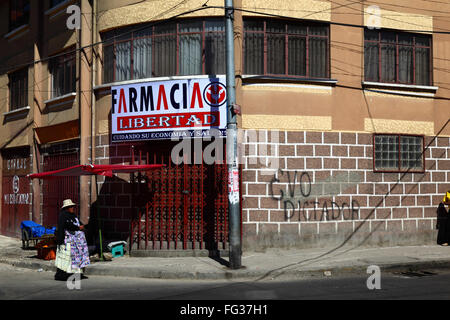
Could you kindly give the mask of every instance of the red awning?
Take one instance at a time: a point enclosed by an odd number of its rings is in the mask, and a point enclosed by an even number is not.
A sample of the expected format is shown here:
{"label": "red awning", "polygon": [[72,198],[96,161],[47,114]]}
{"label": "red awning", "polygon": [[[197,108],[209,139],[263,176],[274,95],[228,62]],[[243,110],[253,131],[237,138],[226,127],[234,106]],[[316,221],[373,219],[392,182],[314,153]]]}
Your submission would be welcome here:
{"label": "red awning", "polygon": [[49,179],[59,177],[75,176],[88,175],[101,175],[103,176],[112,177],[114,173],[130,173],[140,171],[147,171],[151,170],[158,169],[164,166],[160,164],[154,164],[152,165],[78,165],[67,168],[51,171],[33,174],[29,174],[27,178],[34,179]]}

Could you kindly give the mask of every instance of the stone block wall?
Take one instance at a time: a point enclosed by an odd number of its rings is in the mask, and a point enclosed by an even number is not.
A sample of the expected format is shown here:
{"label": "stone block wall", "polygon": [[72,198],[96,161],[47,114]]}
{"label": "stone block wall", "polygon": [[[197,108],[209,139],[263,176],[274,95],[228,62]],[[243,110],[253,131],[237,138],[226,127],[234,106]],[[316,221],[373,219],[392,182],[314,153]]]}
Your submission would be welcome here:
{"label": "stone block wall", "polygon": [[[379,173],[373,171],[373,135],[366,133],[328,132],[295,132],[281,131],[274,134],[270,131],[261,130],[250,134],[242,144],[242,190],[243,250],[259,250],[267,248],[291,248],[337,247],[341,245],[366,246],[379,246],[432,244],[436,242],[436,209],[446,191],[450,189],[450,137],[425,137],[425,171],[421,173]],[[130,232],[130,221],[135,213],[133,207],[133,187],[128,174],[113,179],[97,177],[100,194],[97,203],[100,208],[106,238],[128,240]],[[132,144],[111,144],[108,135],[97,137],[96,164],[131,163]]]}
{"label": "stone block wall", "polygon": [[436,209],[446,191],[450,189],[450,137],[425,137],[425,171],[421,173],[393,173],[373,172],[373,135],[366,133],[328,132],[286,132],[257,131],[245,135],[242,160],[243,172],[243,249],[331,247],[343,245],[382,246],[436,243]]}

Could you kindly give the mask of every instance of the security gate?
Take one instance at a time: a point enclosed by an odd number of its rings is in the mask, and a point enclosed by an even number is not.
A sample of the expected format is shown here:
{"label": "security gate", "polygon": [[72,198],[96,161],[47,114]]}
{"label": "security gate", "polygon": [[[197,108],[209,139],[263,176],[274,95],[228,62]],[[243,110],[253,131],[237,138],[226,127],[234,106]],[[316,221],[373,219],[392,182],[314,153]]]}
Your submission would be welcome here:
{"label": "security gate", "polygon": [[[79,204],[79,177],[61,177],[63,178],[44,180],[43,183],[43,224],[46,226],[56,226],[57,224],[58,216],[64,199],[71,199],[74,203]],[[51,171],[65,168],[79,164],[79,157],[78,153],[69,153],[67,154],[56,154],[44,156],[44,163],[43,167],[44,171]],[[78,206],[74,208],[78,211]]]}
{"label": "security gate", "polygon": [[165,164],[165,168],[135,175],[133,186],[133,199],[136,215],[132,222],[131,229],[132,248],[140,250],[180,250],[193,249],[222,250],[227,248],[228,234],[227,165],[223,164],[205,165],[202,160],[200,164],[189,164],[186,158],[183,164],[174,164],[170,156],[173,142],[152,142],[151,146],[139,146],[135,148],[135,164]]}
{"label": "security gate", "polygon": [[31,172],[31,160],[29,147],[24,148],[15,148],[2,151],[3,160],[2,179],[2,208],[0,228],[0,233],[7,236],[20,237],[21,232],[20,225],[23,220],[30,220],[31,213],[32,197],[30,184],[30,180],[25,176]]}

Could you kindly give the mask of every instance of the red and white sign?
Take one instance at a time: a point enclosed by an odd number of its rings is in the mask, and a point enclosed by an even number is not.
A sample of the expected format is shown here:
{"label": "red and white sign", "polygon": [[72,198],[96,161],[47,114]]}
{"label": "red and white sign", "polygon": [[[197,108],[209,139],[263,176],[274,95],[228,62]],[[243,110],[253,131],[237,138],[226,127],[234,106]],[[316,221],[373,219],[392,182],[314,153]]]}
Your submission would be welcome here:
{"label": "red and white sign", "polygon": [[210,136],[212,128],[217,129],[221,135],[226,135],[226,104],[227,96],[224,78],[203,78],[199,79],[173,80],[166,81],[138,83],[111,87],[112,107],[112,142],[139,140],[168,139],[178,137],[199,137]]}
{"label": "red and white sign", "polygon": [[237,168],[234,168],[228,172],[228,189],[229,201],[231,204],[235,204],[239,202],[239,172]]}

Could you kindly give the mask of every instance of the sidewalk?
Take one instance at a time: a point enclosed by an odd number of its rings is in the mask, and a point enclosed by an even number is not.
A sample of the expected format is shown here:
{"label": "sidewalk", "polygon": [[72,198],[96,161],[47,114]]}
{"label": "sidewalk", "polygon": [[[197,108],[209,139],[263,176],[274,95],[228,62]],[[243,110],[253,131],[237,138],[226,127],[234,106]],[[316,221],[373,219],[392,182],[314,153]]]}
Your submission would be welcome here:
{"label": "sidewalk", "polygon": [[[365,274],[369,265],[378,265],[382,271],[411,270],[420,270],[436,268],[450,268],[450,247],[444,247],[436,245],[424,246],[393,247],[383,248],[354,248],[348,247],[336,249],[312,249],[268,250],[264,252],[244,252],[242,259],[243,268],[238,270],[232,270],[225,266],[229,257],[215,259],[204,257],[188,257],[166,258],[148,257],[144,258],[124,256],[108,262],[104,261],[92,263],[86,270],[86,275],[106,275],[110,276],[192,280],[196,279],[213,280],[236,279],[269,280],[282,280],[354,274]],[[21,250],[21,240],[0,236],[0,262],[18,267],[46,271],[55,271],[54,262],[37,259],[37,250]]]}

